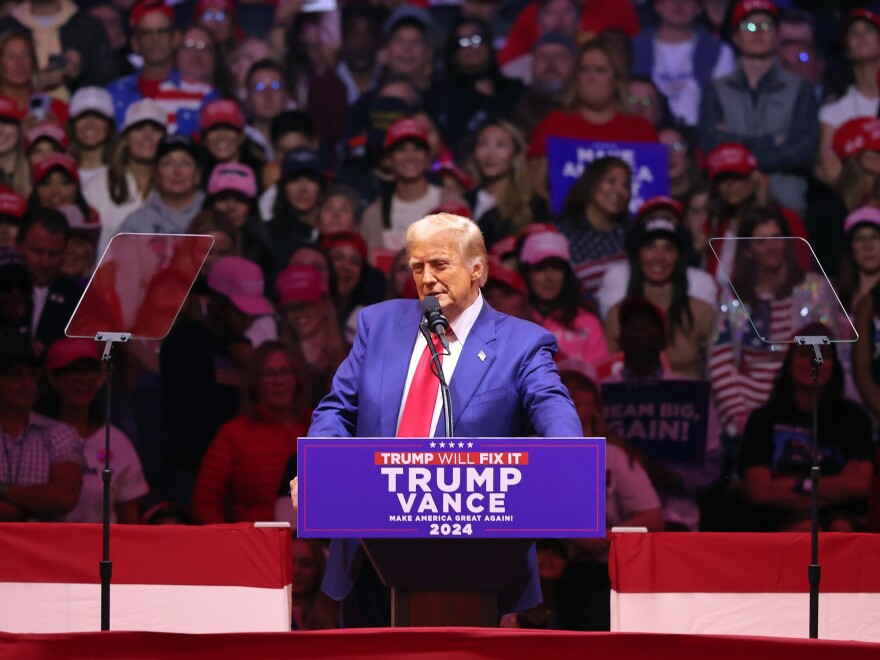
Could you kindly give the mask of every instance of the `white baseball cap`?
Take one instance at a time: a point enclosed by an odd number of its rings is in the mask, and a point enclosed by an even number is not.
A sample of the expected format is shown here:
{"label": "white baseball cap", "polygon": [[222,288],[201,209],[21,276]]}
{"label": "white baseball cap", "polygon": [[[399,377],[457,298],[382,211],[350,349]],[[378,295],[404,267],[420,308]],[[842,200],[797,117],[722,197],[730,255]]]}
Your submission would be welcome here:
{"label": "white baseball cap", "polygon": [[70,119],[74,119],[87,112],[94,112],[112,121],[115,121],[115,116],[113,100],[109,92],[104,88],[93,86],[90,86],[81,88],[75,92],[70,102],[69,109],[69,115]]}
{"label": "white baseball cap", "polygon": [[140,123],[147,122],[152,122],[164,128],[167,128],[168,116],[165,110],[157,103],[150,99],[143,99],[133,103],[127,108],[122,126],[119,132],[124,132],[133,126]]}

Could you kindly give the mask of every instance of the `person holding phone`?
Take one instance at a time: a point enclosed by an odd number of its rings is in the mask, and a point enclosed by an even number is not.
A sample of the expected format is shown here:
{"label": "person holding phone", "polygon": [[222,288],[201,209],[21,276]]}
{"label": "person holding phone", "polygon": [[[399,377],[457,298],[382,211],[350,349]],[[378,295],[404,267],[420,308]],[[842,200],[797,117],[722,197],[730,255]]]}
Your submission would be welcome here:
{"label": "person holding phone", "polygon": [[0,94],[13,100],[28,128],[38,121],[49,119],[61,124],[66,123],[68,116],[67,104],[63,101],[40,92],[36,85],[38,72],[37,59],[32,38],[28,33],[14,30],[0,34]]}
{"label": "person holding phone", "polygon": [[116,60],[112,57],[107,35],[101,22],[87,13],[80,10],[73,0],[25,0],[0,21],[0,34],[10,31],[26,34],[33,39],[39,86],[56,98],[67,101],[74,90],[86,85],[105,85],[116,76]]}

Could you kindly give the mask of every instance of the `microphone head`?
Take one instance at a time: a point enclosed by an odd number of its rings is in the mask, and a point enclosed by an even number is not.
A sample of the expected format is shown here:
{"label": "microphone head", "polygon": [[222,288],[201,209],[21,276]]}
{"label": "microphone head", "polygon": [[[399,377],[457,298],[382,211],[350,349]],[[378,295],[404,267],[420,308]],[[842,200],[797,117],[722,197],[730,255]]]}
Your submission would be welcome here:
{"label": "microphone head", "polygon": [[441,308],[438,299],[432,295],[427,295],[422,302],[422,308],[423,314],[428,315],[426,314],[441,313]]}

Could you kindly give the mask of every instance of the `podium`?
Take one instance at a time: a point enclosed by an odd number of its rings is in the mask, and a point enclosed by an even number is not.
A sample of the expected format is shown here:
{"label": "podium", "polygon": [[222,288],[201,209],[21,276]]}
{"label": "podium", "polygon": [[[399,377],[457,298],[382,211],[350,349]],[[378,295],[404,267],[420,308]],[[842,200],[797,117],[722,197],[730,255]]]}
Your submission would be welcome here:
{"label": "podium", "polygon": [[[500,616],[523,595],[537,592],[538,575],[532,539],[550,537],[605,537],[605,451],[604,438],[425,438],[300,438],[298,444],[299,505],[297,516],[299,537],[357,539],[382,582],[392,590],[392,626],[497,626]],[[358,576],[357,560],[349,556],[345,576]]]}
{"label": "podium", "polygon": [[499,611],[499,592],[507,588],[527,567],[531,539],[413,539],[407,540],[370,538],[361,540],[361,544],[383,583],[391,589],[391,615],[393,627],[496,627],[503,612]]}

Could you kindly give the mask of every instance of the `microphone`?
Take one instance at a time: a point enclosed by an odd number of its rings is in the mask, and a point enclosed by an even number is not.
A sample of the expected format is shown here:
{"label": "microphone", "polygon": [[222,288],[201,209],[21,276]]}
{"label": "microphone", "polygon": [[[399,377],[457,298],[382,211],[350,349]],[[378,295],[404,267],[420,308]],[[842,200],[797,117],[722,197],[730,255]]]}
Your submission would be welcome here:
{"label": "microphone", "polygon": [[443,314],[439,302],[436,297],[432,295],[427,295],[422,302],[422,307],[423,315],[431,332],[439,336],[442,345],[447,352],[449,351],[449,344],[446,332],[449,327],[449,322]]}

